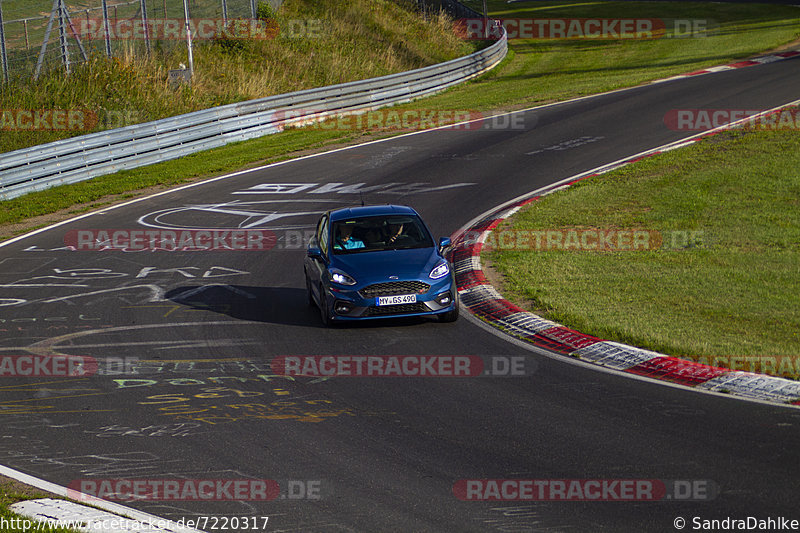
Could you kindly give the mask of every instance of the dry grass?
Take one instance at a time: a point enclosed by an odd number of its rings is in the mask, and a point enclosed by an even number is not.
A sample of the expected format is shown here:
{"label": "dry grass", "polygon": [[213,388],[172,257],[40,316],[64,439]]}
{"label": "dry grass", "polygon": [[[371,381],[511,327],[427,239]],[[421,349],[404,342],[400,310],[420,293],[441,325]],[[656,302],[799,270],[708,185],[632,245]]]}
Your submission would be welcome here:
{"label": "dry grass", "polygon": [[[459,57],[473,51],[475,43],[463,43],[452,30],[452,22],[443,15],[429,21],[393,2],[382,0],[350,0],[338,2],[315,0],[287,0],[277,14],[278,36],[270,39],[221,39],[197,42],[194,51],[195,76],[191,87],[174,88],[167,82],[168,71],[188,62],[187,50],[181,46],[162,47],[156,44],[150,57],[141,53],[141,43],[128,41],[117,47],[113,60],[97,54],[87,64],[76,66],[69,78],[57,71],[45,76],[35,85],[23,80],[0,87],[0,109],[89,109],[100,118],[96,130],[133,124],[235,102],[384,75],[409,70]],[[89,131],[12,131],[0,135],[0,152],[43,143]]]}

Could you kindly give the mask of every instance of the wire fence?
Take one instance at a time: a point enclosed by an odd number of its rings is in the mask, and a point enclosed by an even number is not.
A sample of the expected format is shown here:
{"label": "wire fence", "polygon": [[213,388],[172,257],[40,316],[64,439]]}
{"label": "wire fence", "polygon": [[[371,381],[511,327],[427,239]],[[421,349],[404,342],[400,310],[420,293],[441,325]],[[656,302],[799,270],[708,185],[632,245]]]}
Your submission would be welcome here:
{"label": "wire fence", "polygon": [[116,57],[123,54],[148,54],[155,50],[165,50],[177,46],[186,46],[187,23],[193,39],[215,38],[227,31],[253,31],[258,12],[266,5],[273,11],[279,7],[281,0],[0,0],[0,80],[7,81],[18,78],[36,78],[43,73],[55,69],[62,69],[68,74],[72,65],[85,61],[94,54]]}

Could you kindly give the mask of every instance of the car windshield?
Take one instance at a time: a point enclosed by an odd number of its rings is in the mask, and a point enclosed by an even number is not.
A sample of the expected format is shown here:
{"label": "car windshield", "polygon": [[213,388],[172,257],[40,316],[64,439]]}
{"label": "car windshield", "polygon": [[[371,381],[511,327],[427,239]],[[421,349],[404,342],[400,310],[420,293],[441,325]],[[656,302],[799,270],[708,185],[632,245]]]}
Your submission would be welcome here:
{"label": "car windshield", "polygon": [[433,240],[426,228],[418,217],[409,215],[383,215],[341,220],[333,223],[332,238],[332,249],[335,254],[359,253],[395,249],[428,248],[434,246]]}

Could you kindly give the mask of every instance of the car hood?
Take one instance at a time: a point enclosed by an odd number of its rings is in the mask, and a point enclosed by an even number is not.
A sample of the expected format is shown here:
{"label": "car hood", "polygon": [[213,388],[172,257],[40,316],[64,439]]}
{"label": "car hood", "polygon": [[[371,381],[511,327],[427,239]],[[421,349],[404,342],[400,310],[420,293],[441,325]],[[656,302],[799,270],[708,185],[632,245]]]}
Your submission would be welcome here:
{"label": "car hood", "polygon": [[336,255],[332,266],[340,269],[352,276],[360,283],[364,282],[388,281],[390,276],[396,276],[400,279],[427,279],[430,272],[442,259],[434,247],[429,248],[392,250]]}

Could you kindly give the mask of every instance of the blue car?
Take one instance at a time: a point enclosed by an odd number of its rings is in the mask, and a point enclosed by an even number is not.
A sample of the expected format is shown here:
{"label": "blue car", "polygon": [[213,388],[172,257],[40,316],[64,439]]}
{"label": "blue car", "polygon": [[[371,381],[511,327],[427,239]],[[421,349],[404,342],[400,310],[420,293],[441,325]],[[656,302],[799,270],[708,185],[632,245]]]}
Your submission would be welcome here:
{"label": "blue car", "polygon": [[457,290],[452,266],[442,253],[451,244],[449,238],[441,238],[437,246],[428,229],[416,211],[408,206],[383,205],[341,209],[324,213],[319,220],[314,237],[310,241],[304,263],[305,278],[309,304],[319,307],[323,324],[327,326],[334,322],[376,319],[388,317],[402,317],[436,315],[441,321],[450,322],[457,320],[459,311]]}

